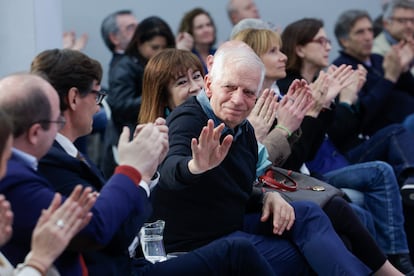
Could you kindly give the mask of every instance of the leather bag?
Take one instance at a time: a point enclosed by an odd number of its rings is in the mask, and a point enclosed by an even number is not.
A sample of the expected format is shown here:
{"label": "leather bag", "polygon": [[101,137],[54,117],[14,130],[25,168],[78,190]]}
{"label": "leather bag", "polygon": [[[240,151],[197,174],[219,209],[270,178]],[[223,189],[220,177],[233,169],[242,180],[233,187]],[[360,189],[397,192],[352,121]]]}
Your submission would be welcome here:
{"label": "leather bag", "polygon": [[271,166],[258,180],[255,184],[256,187],[260,187],[266,191],[278,191],[287,202],[298,201],[310,201],[314,202],[322,207],[332,198],[336,196],[344,197],[343,191],[327,183],[313,177],[307,175],[273,166]]}

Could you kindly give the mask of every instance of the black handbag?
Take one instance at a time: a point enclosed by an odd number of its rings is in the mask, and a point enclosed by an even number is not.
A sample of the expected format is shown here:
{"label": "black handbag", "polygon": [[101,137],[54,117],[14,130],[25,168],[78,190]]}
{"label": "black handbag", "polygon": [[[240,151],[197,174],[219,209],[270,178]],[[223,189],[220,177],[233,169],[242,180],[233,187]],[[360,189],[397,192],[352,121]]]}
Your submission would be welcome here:
{"label": "black handbag", "polygon": [[310,201],[314,202],[322,207],[332,198],[336,196],[344,197],[343,191],[327,183],[313,177],[304,174],[283,169],[272,165],[258,180],[255,184],[256,187],[260,187],[266,191],[277,190],[287,202],[298,201]]}

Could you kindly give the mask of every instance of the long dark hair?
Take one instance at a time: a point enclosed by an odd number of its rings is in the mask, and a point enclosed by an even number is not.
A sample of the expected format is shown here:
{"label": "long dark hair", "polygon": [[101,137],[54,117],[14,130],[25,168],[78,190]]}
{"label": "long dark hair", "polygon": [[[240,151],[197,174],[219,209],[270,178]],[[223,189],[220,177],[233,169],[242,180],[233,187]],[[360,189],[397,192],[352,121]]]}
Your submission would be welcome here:
{"label": "long dark hair", "polygon": [[294,22],[288,25],[284,30],[282,34],[282,42],[283,44],[281,50],[286,55],[288,59],[286,69],[298,72],[300,72],[302,65],[302,60],[296,53],[296,48],[299,44],[303,46],[312,41],[315,36],[323,26],[323,21],[318,19],[310,18],[305,18]]}
{"label": "long dark hair", "polygon": [[138,46],[145,42],[150,40],[157,36],[161,36],[165,38],[167,43],[167,48],[175,48],[175,38],[171,29],[167,23],[159,17],[155,16],[151,16],[141,21],[136,29],[132,38],[126,49],[125,53],[130,56],[138,58],[143,64],[147,64],[147,60],[142,56],[138,49]]}

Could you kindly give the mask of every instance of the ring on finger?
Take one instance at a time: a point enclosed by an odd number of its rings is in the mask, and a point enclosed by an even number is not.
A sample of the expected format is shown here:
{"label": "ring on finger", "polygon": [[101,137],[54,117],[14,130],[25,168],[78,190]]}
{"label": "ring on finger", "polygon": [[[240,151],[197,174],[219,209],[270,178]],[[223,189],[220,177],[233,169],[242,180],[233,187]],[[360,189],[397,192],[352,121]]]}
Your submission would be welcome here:
{"label": "ring on finger", "polygon": [[63,229],[65,225],[64,221],[61,219],[60,219],[56,221],[56,225],[60,228]]}

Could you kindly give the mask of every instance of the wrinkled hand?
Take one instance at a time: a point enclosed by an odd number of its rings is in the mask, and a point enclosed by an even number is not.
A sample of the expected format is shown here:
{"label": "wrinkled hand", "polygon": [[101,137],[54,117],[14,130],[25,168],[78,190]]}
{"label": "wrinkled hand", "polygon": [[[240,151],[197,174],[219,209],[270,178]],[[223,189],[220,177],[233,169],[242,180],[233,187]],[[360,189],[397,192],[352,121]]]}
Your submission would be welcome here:
{"label": "wrinkled hand", "polygon": [[154,174],[161,160],[164,158],[169,146],[168,141],[168,128],[163,124],[157,125],[153,123],[147,123],[149,124],[138,125],[135,131],[132,141],[129,141],[130,134],[129,132],[129,128],[124,127],[120,137],[118,145],[119,163],[121,165],[128,165],[133,167],[141,173],[142,179],[148,183]]}
{"label": "wrinkled hand", "polygon": [[270,128],[271,128],[276,117],[277,97],[273,90],[265,89],[262,94],[258,99],[253,109],[247,118],[254,128],[256,139],[260,142],[268,135]]}
{"label": "wrinkled hand", "polygon": [[223,123],[218,126],[214,129],[214,122],[210,119],[207,124],[207,126],[204,126],[198,139],[194,138],[191,140],[192,157],[188,164],[188,168],[192,174],[200,174],[217,166],[223,161],[227,154],[229,150],[233,140],[233,135],[227,135],[220,145],[220,139],[221,133],[224,128],[224,124]]}
{"label": "wrinkled hand", "polygon": [[3,195],[0,195],[0,246],[3,246],[10,238],[12,234],[13,213],[12,213],[10,204]]}
{"label": "wrinkled hand", "polygon": [[[82,185],[77,185],[68,199],[60,206],[62,198],[60,194],[56,193],[48,209],[42,211],[41,215],[33,232],[31,246],[31,253],[27,261],[28,263],[32,262],[42,266],[43,270],[47,270],[58,256],[63,252],[72,238],[82,229],[88,224],[92,216],[90,211],[96,200],[91,188],[82,189]],[[63,221],[62,227],[57,225],[57,221]]]}
{"label": "wrinkled hand", "polygon": [[176,47],[177,49],[188,50],[188,51],[192,50],[194,42],[192,35],[186,32],[181,32],[177,35],[176,40]]}
{"label": "wrinkled hand", "polygon": [[295,215],[293,207],[288,203],[284,200],[280,194],[276,192],[267,192],[264,197],[264,202],[262,212],[261,221],[264,222],[268,220],[271,215],[273,215],[273,233],[278,235],[282,235],[285,230],[290,230],[294,223],[295,219]]}
{"label": "wrinkled hand", "polygon": [[314,102],[310,89],[305,80],[297,80],[299,79],[293,81],[289,88],[288,92],[279,103],[277,107],[277,115],[278,125],[282,125],[288,129],[291,133],[297,130],[300,126],[302,122],[304,117],[309,110],[313,106]]}

